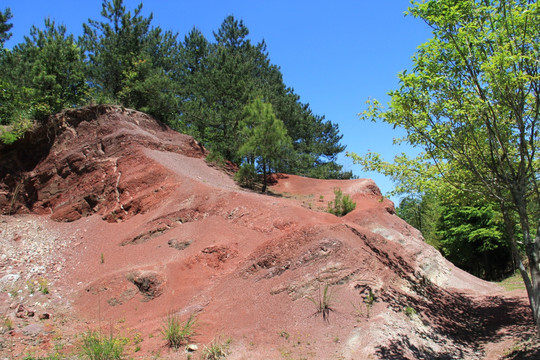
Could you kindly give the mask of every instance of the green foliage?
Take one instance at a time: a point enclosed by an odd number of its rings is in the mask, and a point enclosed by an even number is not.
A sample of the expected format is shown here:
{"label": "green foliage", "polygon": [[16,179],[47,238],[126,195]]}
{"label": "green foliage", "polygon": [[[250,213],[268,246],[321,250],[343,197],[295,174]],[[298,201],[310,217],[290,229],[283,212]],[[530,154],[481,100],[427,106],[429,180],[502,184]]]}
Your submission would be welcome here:
{"label": "green foliage", "polygon": [[328,203],[328,212],[337,216],[343,216],[350,212],[356,208],[356,203],[352,201],[349,194],[343,195],[341,188],[335,188],[334,190],[335,200]]}
{"label": "green foliage", "polygon": [[407,317],[411,318],[417,314],[417,312],[413,307],[407,306],[404,308],[404,312]]}
{"label": "green foliage", "polygon": [[253,164],[245,163],[240,168],[234,177],[235,181],[242,187],[248,188],[250,189],[254,189],[256,184],[259,182],[259,176]]}
{"label": "green foliage", "polygon": [[479,277],[489,280],[501,279],[511,268],[512,262],[509,242],[504,232],[504,225],[500,213],[496,212],[490,204],[475,206],[443,206],[441,217],[437,227],[444,255],[457,266]]}
{"label": "green foliage", "polygon": [[306,298],[309,300],[315,305],[316,309],[316,313],[322,314],[323,320],[328,322],[330,312],[334,311],[333,306],[333,295],[330,289],[328,284],[326,284],[321,295],[321,288],[319,287],[317,296],[316,298],[310,297]]}
{"label": "green foliage", "polygon": [[125,77],[140,58],[143,52],[145,40],[148,34],[152,16],[147,18],[142,16],[142,3],[132,12],[127,10],[122,0],[102,0],[102,12],[103,21],[89,19],[88,23],[83,25],[84,33],[80,40],[81,45],[88,57],[88,70],[91,83],[99,86],[97,90],[117,99],[123,87]]}
{"label": "green foliage", "polygon": [[13,34],[8,31],[13,27],[13,24],[7,22],[13,17],[10,8],[8,8],[3,11],[4,12],[0,11],[0,51],[4,44],[7,40],[9,40],[12,35]]}
{"label": "green foliage", "polygon": [[93,86],[94,96],[98,99],[105,98],[148,113],[163,121],[173,125],[177,117],[178,107],[177,86],[172,77],[175,70],[172,66],[179,48],[175,35],[170,32],[164,32],[159,28],[150,28],[152,16],[142,17],[142,3],[132,12],[128,11],[122,0],[103,0],[101,13],[103,21],[91,20],[83,25],[84,34],[79,41],[88,57],[87,68],[90,82]]}
{"label": "green foliage", "polygon": [[182,323],[179,316],[173,313],[169,313],[167,317],[166,322],[161,331],[161,332],[169,347],[176,349],[183,345],[186,345],[195,334],[196,318],[192,314],[185,323]]}
{"label": "green foliage", "polygon": [[218,167],[225,167],[227,163],[227,161],[223,156],[223,155],[219,153],[211,150],[205,159],[206,162]]}
{"label": "green foliage", "polygon": [[464,194],[448,189],[436,193],[430,193],[402,199],[396,213],[403,219],[422,232],[425,241],[439,249],[443,254],[447,258],[457,266],[477,276],[487,280],[497,280],[511,271],[512,263],[509,238],[504,228],[503,216],[494,203],[486,202],[471,195]]}
{"label": "green foliage", "polygon": [[30,36],[25,37],[25,42],[16,46],[11,52],[4,52],[0,59],[0,74],[3,80],[1,84],[5,91],[0,97],[0,101],[5,102],[7,106],[0,111],[2,123],[17,123],[21,111],[29,109],[33,118],[44,119],[49,115],[60,111],[64,108],[79,105],[86,101],[88,94],[82,59],[82,52],[77,46],[72,35],[67,35],[65,26],[57,26],[49,19],[45,19],[45,29],[39,29],[33,26],[30,31]]}
{"label": "green foliage", "polygon": [[124,349],[125,345],[123,341],[113,336],[112,333],[108,336],[103,335],[100,331],[89,331],[82,335],[81,352],[83,356],[91,360],[109,360],[124,359]]}
{"label": "green foliage", "polygon": [[33,125],[32,121],[28,120],[28,117],[21,115],[22,111],[16,111],[18,112],[11,121],[11,124],[8,126],[0,126],[0,141],[5,144],[11,144],[18,140],[25,134],[27,130],[31,129]]}
{"label": "green foliage", "polygon": [[431,192],[421,195],[414,196],[410,195],[401,199],[399,205],[396,209],[396,214],[410,225],[419,230],[423,235],[425,242],[433,246],[438,249],[440,249],[440,238],[437,232],[437,226],[441,213],[438,195]]}
{"label": "green foliage", "polygon": [[293,148],[288,157],[288,162],[279,164],[279,171],[309,176],[329,178],[349,178],[353,174],[341,172],[341,166],[335,162],[337,154],[345,149],[338,143],[341,139],[337,125],[325,120],[321,117],[313,114],[307,105],[301,103],[299,96],[284,84],[279,68],[271,64],[264,41],[255,45],[248,39],[249,31],[245,24],[232,16],[228,16],[214,35],[216,42],[210,43],[196,27],[186,36],[183,43],[182,62],[179,79],[181,84],[181,107],[179,128],[194,136],[213,151],[220,152],[227,159],[234,162],[239,162],[242,155],[238,153],[238,143],[241,139],[244,128],[239,120],[244,118],[243,109],[253,102],[255,95],[261,96],[267,104],[271,104],[276,117],[282,121],[292,142]]}

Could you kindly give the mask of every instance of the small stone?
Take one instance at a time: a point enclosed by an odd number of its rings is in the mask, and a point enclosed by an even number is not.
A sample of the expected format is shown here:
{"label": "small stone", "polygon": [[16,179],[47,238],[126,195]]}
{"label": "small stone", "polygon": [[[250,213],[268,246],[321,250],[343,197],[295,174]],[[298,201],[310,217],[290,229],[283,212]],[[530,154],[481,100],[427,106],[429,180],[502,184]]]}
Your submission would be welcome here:
{"label": "small stone", "polygon": [[39,317],[40,320],[45,320],[50,318],[50,314],[48,313],[42,313],[44,314],[40,314]]}
{"label": "small stone", "polygon": [[198,350],[198,346],[195,344],[188,344],[186,347],[186,351],[189,352],[194,352]]}

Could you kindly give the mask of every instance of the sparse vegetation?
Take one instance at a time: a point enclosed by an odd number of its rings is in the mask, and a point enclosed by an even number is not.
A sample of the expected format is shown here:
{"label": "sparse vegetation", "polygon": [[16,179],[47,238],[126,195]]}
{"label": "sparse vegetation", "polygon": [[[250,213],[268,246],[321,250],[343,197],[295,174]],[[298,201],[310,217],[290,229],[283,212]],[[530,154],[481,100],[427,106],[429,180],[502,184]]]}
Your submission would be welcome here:
{"label": "sparse vegetation", "polygon": [[280,337],[281,337],[287,340],[289,339],[290,335],[287,331],[286,331],[283,330],[278,333]]}
{"label": "sparse vegetation", "polygon": [[54,354],[51,354],[44,357],[36,357],[30,354],[27,355],[22,359],[27,360],[58,360],[62,359],[61,355],[55,352]]}
{"label": "sparse vegetation", "polygon": [[190,338],[194,336],[195,333],[194,328],[196,324],[196,319],[194,315],[191,315],[185,323],[181,322],[179,315],[173,313],[169,313],[167,317],[166,322],[161,331],[164,338],[167,342],[167,345],[177,350],[180,346],[185,345],[189,342]]}
{"label": "sparse vegetation", "polygon": [[363,301],[359,304],[358,305],[353,303],[354,312],[357,317],[364,317],[369,318],[371,314],[371,310],[376,299],[371,289],[368,289],[368,294],[364,296]]}
{"label": "sparse vegetation", "polygon": [[35,280],[27,280],[26,285],[27,283],[27,287],[31,295],[35,293],[36,284]]}
{"label": "sparse vegetation", "polygon": [[406,306],[404,310],[405,315],[406,315],[410,318],[417,314],[417,311],[413,308],[409,306]]}
{"label": "sparse vegetation", "polygon": [[6,316],[4,316],[2,320],[2,324],[1,333],[12,330],[13,328],[13,323],[12,319]]}
{"label": "sparse vegetation", "polygon": [[328,204],[328,212],[337,216],[343,216],[350,212],[356,208],[356,203],[352,201],[349,194],[343,195],[341,188],[335,188],[334,191],[335,197],[334,201],[330,201]]}
{"label": "sparse vegetation", "polygon": [[326,284],[321,295],[320,286],[318,290],[318,294],[317,298],[309,297],[307,298],[315,305],[317,314],[322,314],[324,321],[328,321],[329,315],[331,311],[334,311],[332,305],[332,300],[333,296],[328,284]]}
{"label": "sparse vegetation", "polygon": [[17,297],[19,293],[19,289],[15,287],[11,289],[8,292],[8,293],[11,298],[15,298]]}
{"label": "sparse vegetation", "polygon": [[81,352],[83,356],[91,360],[109,360],[122,359],[124,355],[124,351],[125,343],[112,335],[112,330],[108,337],[104,335],[99,331],[95,331],[89,330],[88,332],[84,333],[82,337]]}
{"label": "sparse vegetation", "polygon": [[223,342],[219,338],[213,340],[210,344],[205,346],[202,353],[202,360],[218,360],[224,358],[228,355],[230,343],[232,342],[232,339],[230,338]]}
{"label": "sparse vegetation", "polygon": [[43,294],[49,294],[49,283],[47,279],[45,278],[40,278],[38,281],[38,290]]}

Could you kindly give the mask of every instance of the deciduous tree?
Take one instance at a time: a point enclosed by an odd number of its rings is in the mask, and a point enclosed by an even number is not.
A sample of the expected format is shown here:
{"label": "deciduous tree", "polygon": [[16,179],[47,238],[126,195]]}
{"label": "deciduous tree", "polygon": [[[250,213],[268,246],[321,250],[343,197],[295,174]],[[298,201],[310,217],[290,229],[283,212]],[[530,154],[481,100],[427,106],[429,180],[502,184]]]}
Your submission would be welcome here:
{"label": "deciduous tree", "polygon": [[[445,181],[462,190],[479,193],[497,203],[503,216],[507,235],[511,240],[512,253],[526,285],[534,320],[540,333],[540,249],[539,179],[540,63],[540,2],[523,0],[430,0],[414,2],[408,13],[422,19],[432,28],[433,38],[421,46],[413,58],[414,66],[412,71],[399,74],[400,88],[390,93],[391,99],[388,110],[382,108],[375,102],[364,115],[404,128],[407,133],[405,141],[424,150],[432,169],[437,169]],[[519,251],[514,217],[518,219],[528,265],[527,269]]]}

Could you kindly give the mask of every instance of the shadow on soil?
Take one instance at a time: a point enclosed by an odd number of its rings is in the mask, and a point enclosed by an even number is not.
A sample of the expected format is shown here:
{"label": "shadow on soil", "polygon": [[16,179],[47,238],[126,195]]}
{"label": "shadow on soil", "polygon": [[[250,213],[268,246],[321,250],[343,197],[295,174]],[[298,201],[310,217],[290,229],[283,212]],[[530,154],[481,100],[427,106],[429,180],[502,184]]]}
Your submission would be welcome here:
{"label": "shadow on soil", "polygon": [[532,320],[532,314],[527,301],[523,298],[498,296],[476,297],[442,289],[414,270],[402,257],[395,253],[390,254],[383,251],[352,227],[352,232],[361,237],[377,258],[400,277],[408,282],[409,291],[393,288],[382,289],[380,299],[396,312],[405,312],[410,309],[416,320],[427,326],[428,331],[419,326],[415,335],[423,339],[424,343],[434,346],[420,346],[412,342],[407,334],[400,334],[388,343],[378,347],[377,354],[380,359],[438,359],[442,360],[451,359],[482,358],[486,344],[499,342],[508,338],[508,334],[513,334],[516,340],[515,351],[504,357],[505,360],[540,359],[540,342],[536,336],[536,330]]}

